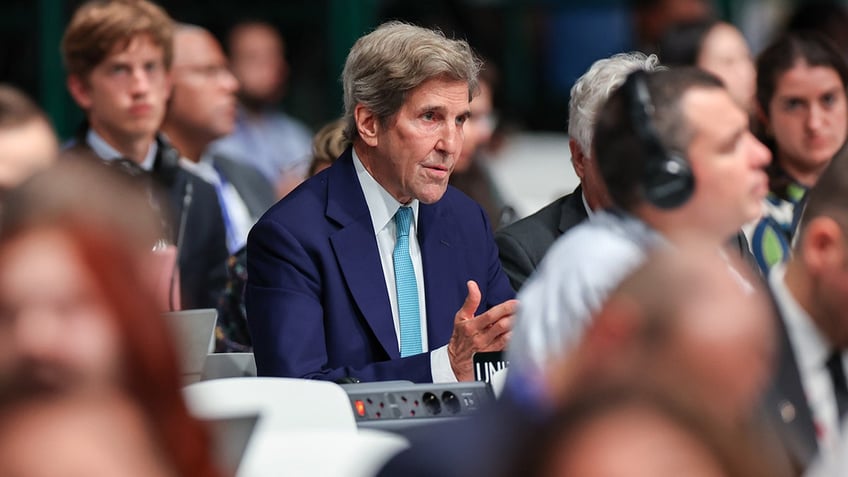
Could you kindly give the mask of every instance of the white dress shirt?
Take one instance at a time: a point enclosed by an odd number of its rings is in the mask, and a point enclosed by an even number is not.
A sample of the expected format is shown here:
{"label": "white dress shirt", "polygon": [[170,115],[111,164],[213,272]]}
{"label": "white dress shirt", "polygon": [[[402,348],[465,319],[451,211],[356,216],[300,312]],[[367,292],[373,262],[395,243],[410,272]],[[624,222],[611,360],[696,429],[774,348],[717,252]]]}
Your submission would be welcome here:
{"label": "white dress shirt", "polygon": [[[416,198],[408,204],[401,204],[372,177],[353,149],[352,153],[354,166],[368,207],[378,246],[387,291],[389,296],[396,335],[400,350],[400,326],[393,260],[393,253],[396,242],[396,227],[393,217],[401,206],[412,207],[413,215],[410,232],[409,251],[415,274],[418,292],[422,346],[424,351],[428,351],[427,319],[424,280],[420,246],[417,239],[417,226],[419,202]],[[432,377],[434,382],[457,382],[451,366],[447,351],[447,344],[430,352]]]}
{"label": "white dress shirt", "polygon": [[[833,450],[838,439],[840,426],[832,379],[826,365],[833,348],[809,315],[794,298],[786,287],[784,279],[785,267],[782,263],[772,268],[769,278],[771,288],[787,329],[789,339],[804,391],[817,431],[817,436],[820,450],[827,454]],[[843,365],[845,359],[843,354]]]}

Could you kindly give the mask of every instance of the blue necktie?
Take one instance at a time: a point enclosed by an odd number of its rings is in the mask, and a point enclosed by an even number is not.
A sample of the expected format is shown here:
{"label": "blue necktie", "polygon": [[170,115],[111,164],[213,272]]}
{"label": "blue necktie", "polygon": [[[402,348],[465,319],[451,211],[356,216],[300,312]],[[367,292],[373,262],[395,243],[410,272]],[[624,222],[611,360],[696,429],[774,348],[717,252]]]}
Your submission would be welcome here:
{"label": "blue necktie", "polygon": [[409,251],[409,231],[413,216],[411,207],[400,207],[395,215],[396,233],[397,241],[393,253],[394,270],[397,295],[400,333],[400,347],[401,357],[422,353],[422,347],[417,283],[413,266]]}

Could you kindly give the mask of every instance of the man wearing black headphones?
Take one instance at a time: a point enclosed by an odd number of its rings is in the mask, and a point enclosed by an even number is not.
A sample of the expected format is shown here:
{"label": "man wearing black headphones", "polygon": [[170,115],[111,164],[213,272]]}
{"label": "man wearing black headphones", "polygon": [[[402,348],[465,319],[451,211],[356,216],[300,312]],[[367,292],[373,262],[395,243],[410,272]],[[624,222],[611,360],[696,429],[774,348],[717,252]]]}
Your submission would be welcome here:
{"label": "man wearing black headphones", "polygon": [[[148,1],[136,2],[88,2],[77,10],[66,30],[61,45],[64,63],[68,71],[67,83],[70,94],[85,113],[87,122],[70,151],[88,148],[104,161],[123,163],[137,175],[150,175],[163,194],[163,204],[155,203],[163,212],[169,241],[175,245],[179,270],[180,301],[182,309],[215,307],[226,280],[225,262],[228,256],[223,221],[214,187],[179,166],[179,153],[158,134],[171,88],[169,72],[172,54],[173,22],[164,10]],[[176,308],[178,303],[171,286],[171,309]]]}
{"label": "man wearing black headphones", "polygon": [[[597,164],[616,208],[598,213],[592,220],[579,225],[558,240],[518,296],[521,303],[508,353],[511,367],[510,376],[539,382],[546,366],[565,355],[580,339],[587,323],[619,281],[642,262],[651,248],[673,244],[681,238],[694,238],[715,247],[717,258],[723,257],[723,246],[744,224],[761,214],[761,203],[767,191],[767,177],[763,169],[770,161],[770,152],[749,132],[747,116],[715,77],[700,70],[685,68],[665,71],[632,73],[601,110],[595,131],[594,141]],[[738,272],[740,286],[751,287]]]}

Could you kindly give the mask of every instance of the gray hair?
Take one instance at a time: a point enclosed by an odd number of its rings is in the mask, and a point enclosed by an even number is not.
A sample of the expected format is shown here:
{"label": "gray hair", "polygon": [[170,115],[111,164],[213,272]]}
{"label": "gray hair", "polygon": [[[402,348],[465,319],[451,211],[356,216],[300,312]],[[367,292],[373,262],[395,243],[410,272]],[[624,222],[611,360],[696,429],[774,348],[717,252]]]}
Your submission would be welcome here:
{"label": "gray hair", "polygon": [[592,148],[594,130],[598,113],[612,92],[621,86],[630,73],[637,70],[653,71],[666,68],[659,65],[659,61],[656,55],[649,55],[639,52],[617,54],[594,62],[587,72],[582,75],[573,86],[570,93],[568,131],[569,137],[577,142],[584,154],[593,157]]}
{"label": "gray hair", "polygon": [[482,63],[475,55],[466,41],[447,39],[442,32],[395,21],[391,21],[381,25],[375,30],[357,40],[348,55],[342,75],[345,112],[345,137],[350,140],[358,135],[353,112],[358,104],[362,104],[374,113],[382,125],[400,109],[409,92],[428,80],[438,77],[467,82],[469,87],[469,100],[477,88],[477,78]]}

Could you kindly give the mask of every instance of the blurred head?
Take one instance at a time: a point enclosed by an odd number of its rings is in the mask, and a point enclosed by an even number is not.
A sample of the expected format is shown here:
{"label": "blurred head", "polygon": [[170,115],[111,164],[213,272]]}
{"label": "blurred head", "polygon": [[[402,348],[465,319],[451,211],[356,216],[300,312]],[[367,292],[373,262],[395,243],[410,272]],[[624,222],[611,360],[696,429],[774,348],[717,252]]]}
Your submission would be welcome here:
{"label": "blurred head", "polygon": [[349,145],[349,141],[344,136],[344,130],[346,123],[343,118],[339,118],[325,125],[314,135],[312,145],[313,156],[311,161],[308,175],[310,177],[327,168],[340,156]]}
{"label": "blurred head", "polygon": [[84,4],[75,12],[62,38],[62,54],[68,73],[67,83],[70,94],[85,112],[91,127],[114,147],[133,141],[153,138],[162,121],[170,88],[168,73],[172,57],[172,20],[159,6],[145,0],[127,0],[109,1],[95,0]]}
{"label": "blurred head", "polygon": [[825,170],[817,184],[808,192],[806,205],[799,228],[794,253],[787,266],[785,280],[795,299],[807,312],[832,345],[839,348],[848,346],[848,206],[844,200],[848,191],[848,150],[843,146]]}
{"label": "blurred head", "polygon": [[232,132],[235,125],[235,94],[238,87],[237,81],[228,69],[226,59],[218,42],[207,30],[197,26],[180,25],[174,36],[174,56],[172,68],[173,89],[164,123],[162,128],[177,149],[190,159],[196,161],[200,159],[200,155],[209,143]]}
{"label": "blurred head", "polygon": [[658,141],[665,150],[682,156],[688,163],[694,178],[694,192],[688,200],[676,208],[661,209],[648,202],[645,193],[646,172],[654,157],[653,150],[633,125],[633,110],[636,99],[630,97],[629,88],[621,88],[614,92],[600,114],[595,135],[595,149],[600,170],[614,203],[645,220],[666,235],[682,230],[697,231],[720,243],[738,231],[742,225],[758,217],[762,210],[762,200],[767,192],[767,178],[764,169],[770,161],[769,151],[749,131],[748,116],[733,100],[715,76],[694,68],[680,68],[646,74],[645,83],[650,95],[651,122]]}
{"label": "blurred head", "polygon": [[570,139],[569,143],[573,167],[581,181],[583,193],[590,207],[594,210],[608,207],[613,204],[593,157],[593,135],[599,111],[613,91],[623,84],[628,74],[636,70],[653,71],[660,68],[656,55],[647,56],[639,52],[617,54],[595,62],[576,82],[572,88],[569,105],[568,132]]}
{"label": "blurred head", "polygon": [[839,52],[825,37],[813,32],[800,32],[783,35],[761,53],[757,60],[757,99],[759,126],[765,139],[772,147],[776,164],[795,179],[807,186],[813,185],[838,149],[844,144],[848,133],[848,104],[846,100],[846,87],[848,83],[848,66]]}
{"label": "blurred head", "polygon": [[0,475],[13,475],[21,477],[43,477],[63,475],[102,477],[121,475],[129,477],[175,477],[180,475],[169,461],[154,433],[148,418],[138,404],[120,393],[107,390],[95,392],[62,393],[47,391],[24,393],[19,392],[15,401],[2,403],[0,426]]}
{"label": "blurred head", "polygon": [[612,386],[580,390],[544,422],[519,450],[522,454],[511,475],[526,475],[534,477],[656,477],[687,475],[702,477],[747,477],[771,475],[769,465],[760,463],[764,458],[758,443],[752,442],[754,434],[708,419],[696,401],[669,390],[662,391],[639,386]]}
{"label": "blurred head", "polygon": [[713,416],[729,421],[750,415],[770,375],[773,352],[773,335],[771,309],[756,281],[744,274],[745,265],[723,259],[715,245],[697,238],[676,243],[675,248],[655,254],[618,285],[589,324],[581,341],[570,355],[566,355],[562,367],[552,367],[548,374],[553,400],[560,403],[576,390],[590,384],[632,382],[651,384],[675,390],[684,381],[687,392],[700,401]]}
{"label": "blurred head", "polygon": [[492,65],[485,65],[478,78],[478,93],[472,98],[470,106],[471,115],[466,122],[464,128],[464,138],[462,150],[454,170],[458,172],[464,172],[470,167],[474,157],[480,149],[488,145],[491,140],[496,128],[496,120],[493,101],[494,89],[496,82],[496,74]]}
{"label": "blurred head", "polygon": [[358,155],[371,175],[399,202],[407,203],[414,198],[428,204],[439,200],[446,190],[449,178],[463,146],[463,126],[470,114],[470,99],[477,86],[477,75],[481,64],[465,41],[448,39],[440,32],[398,22],[387,22],[357,41],[348,55],[342,76],[344,88],[345,116],[347,123],[345,134],[353,143]]}
{"label": "blurred head", "polygon": [[667,30],[660,43],[660,54],[664,64],[671,67],[684,66],[697,66],[717,76],[724,84],[734,99],[747,111],[753,111],[756,80],[756,73],[750,51],[744,38],[737,28],[728,23],[712,20],[701,20],[674,25]]}
{"label": "blurred head", "polygon": [[254,109],[280,101],[284,95],[289,72],[289,66],[286,60],[285,42],[276,28],[269,24],[261,21],[248,21],[235,25],[229,33],[228,42],[230,66],[240,85],[239,95],[247,108]]}
{"label": "blurred head", "polygon": [[0,223],[0,381],[14,381],[24,376],[64,389],[113,386],[122,389],[141,405],[156,424],[155,433],[182,475],[192,475],[188,469],[208,469],[208,437],[187,412],[181,393],[181,377],[177,363],[177,353],[167,325],[159,314],[152,296],[150,272],[151,245],[159,236],[158,221],[138,183],[98,163],[68,160],[36,176],[9,195]]}
{"label": "blurred head", "polygon": [[25,94],[10,86],[0,84],[0,191],[7,190],[18,185],[34,173],[47,167],[54,162],[58,154],[58,140],[46,116]]}

